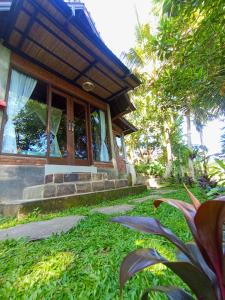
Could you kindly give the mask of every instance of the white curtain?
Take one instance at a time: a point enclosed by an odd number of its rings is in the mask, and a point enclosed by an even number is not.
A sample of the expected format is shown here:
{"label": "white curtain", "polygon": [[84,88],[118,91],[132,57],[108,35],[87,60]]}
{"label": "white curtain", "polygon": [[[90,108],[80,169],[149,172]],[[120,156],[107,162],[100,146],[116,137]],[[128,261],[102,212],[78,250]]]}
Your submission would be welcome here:
{"label": "white curtain", "polygon": [[[57,138],[57,135],[62,116],[62,110],[52,107],[51,110],[51,122],[50,143],[50,152],[51,156],[56,157],[62,157]],[[44,126],[47,127],[47,105],[39,102],[35,100],[30,99],[28,112],[29,114],[36,113],[38,117]],[[47,135],[45,135],[41,144],[43,149],[43,150],[39,149],[39,154],[42,152],[46,153],[47,149]],[[35,147],[38,149],[37,145]]]}
{"label": "white curtain", "polygon": [[[28,115],[32,114],[36,114],[40,120],[46,130],[47,124],[47,105],[43,103],[41,103],[36,100],[34,100],[30,99],[26,106],[26,114]],[[29,147],[32,151],[32,155],[40,155],[45,156],[47,151],[47,135],[45,130],[44,133],[39,137],[39,141],[36,144]],[[40,126],[41,128],[41,123]]]}
{"label": "white curtain", "polygon": [[12,72],[9,92],[7,108],[7,121],[5,125],[3,137],[3,146],[2,153],[17,153],[16,134],[14,120],[16,117],[23,109],[30,98],[37,83],[35,79],[13,70]]}
{"label": "white curtain", "polygon": [[106,144],[106,128],[105,113],[103,111],[99,110],[100,121],[101,135],[101,142],[100,157],[100,161],[103,161],[108,162],[109,160],[109,155],[108,150]]}
{"label": "white curtain", "polygon": [[57,135],[62,116],[62,110],[52,107],[51,110],[51,123],[50,142],[50,155],[53,157],[62,157],[57,138]]}

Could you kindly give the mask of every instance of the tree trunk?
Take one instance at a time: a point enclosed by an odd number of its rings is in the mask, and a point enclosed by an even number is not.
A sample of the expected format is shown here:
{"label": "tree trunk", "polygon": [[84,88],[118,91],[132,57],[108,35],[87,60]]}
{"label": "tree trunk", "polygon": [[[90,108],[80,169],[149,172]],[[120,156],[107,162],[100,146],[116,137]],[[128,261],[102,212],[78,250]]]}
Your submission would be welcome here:
{"label": "tree trunk", "polygon": [[201,146],[204,147],[204,137],[203,132],[203,128],[202,126],[199,130],[200,142]]}
{"label": "tree trunk", "polygon": [[172,150],[170,138],[170,131],[168,123],[165,120],[164,125],[164,130],[166,146],[167,161],[166,170],[164,176],[165,178],[169,178],[172,174],[172,165],[173,159],[172,154]]}
{"label": "tree trunk", "polygon": [[[192,147],[191,130],[191,122],[190,111],[187,111],[186,115],[187,127],[187,144],[190,151],[192,151]],[[189,170],[189,177],[193,180],[195,179],[195,175],[193,163],[193,159],[189,156],[188,162]]]}
{"label": "tree trunk", "polygon": [[208,166],[206,154],[204,147],[205,149],[204,141],[203,126],[199,129],[200,143],[202,147],[202,151],[204,151],[203,164],[203,172],[204,176],[208,176]]}

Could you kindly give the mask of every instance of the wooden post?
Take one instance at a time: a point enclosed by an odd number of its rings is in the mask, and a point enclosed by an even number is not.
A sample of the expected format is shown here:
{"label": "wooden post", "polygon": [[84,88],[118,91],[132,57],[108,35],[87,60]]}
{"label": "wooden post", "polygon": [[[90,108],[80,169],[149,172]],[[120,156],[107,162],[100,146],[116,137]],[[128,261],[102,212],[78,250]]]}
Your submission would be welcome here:
{"label": "wooden post", "polygon": [[110,106],[108,104],[107,106],[107,117],[108,121],[109,135],[111,151],[112,160],[113,166],[115,170],[117,177],[118,175],[118,168],[117,164],[115,151],[114,144],[114,140],[112,126],[112,122],[110,110]]}

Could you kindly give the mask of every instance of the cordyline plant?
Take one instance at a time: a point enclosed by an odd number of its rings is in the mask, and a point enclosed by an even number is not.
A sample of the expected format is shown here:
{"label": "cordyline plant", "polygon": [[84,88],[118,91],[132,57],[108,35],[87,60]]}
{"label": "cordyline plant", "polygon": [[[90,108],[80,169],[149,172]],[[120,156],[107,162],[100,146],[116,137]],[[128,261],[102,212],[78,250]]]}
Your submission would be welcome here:
{"label": "cordyline plant", "polygon": [[[180,277],[189,287],[199,300],[225,300],[225,256],[223,248],[223,224],[225,220],[225,197],[221,197],[201,204],[191,192],[185,187],[191,200],[192,204],[177,200],[169,199],[159,199],[154,201],[155,209],[163,202],[164,202],[178,209],[183,213],[192,234],[195,242],[185,244],[171,231],[163,226],[157,219],[145,217],[133,217],[125,216],[112,218],[112,221],[119,223],[127,227],[146,233],[154,234],[162,236],[166,238],[175,245],[178,249],[177,261],[173,262],[169,261],[158,253],[155,249],[139,249],[127,255],[121,264],[120,273],[120,286],[122,290],[127,281],[136,273],[148,267],[161,263],[170,269]],[[148,300],[148,295],[154,292],[161,292],[166,294],[169,300],[194,300],[193,296],[178,287],[160,287],[153,287],[145,291],[142,297],[143,300]]]}

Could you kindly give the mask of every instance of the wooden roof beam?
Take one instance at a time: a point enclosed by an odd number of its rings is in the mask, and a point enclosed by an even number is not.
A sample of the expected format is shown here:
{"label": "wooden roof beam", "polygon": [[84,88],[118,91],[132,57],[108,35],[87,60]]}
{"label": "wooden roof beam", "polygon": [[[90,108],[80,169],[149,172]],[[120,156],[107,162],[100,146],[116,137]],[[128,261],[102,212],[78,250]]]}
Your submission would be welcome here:
{"label": "wooden roof beam", "polygon": [[[45,12],[36,1],[37,0],[30,0],[30,1],[35,7],[37,9],[44,15],[51,20],[51,22],[61,30],[64,32],[66,31],[67,35],[84,50],[96,60],[100,62],[103,65],[118,78],[123,81],[123,78],[107,64],[97,55],[89,48],[83,44],[80,40],[76,39],[74,39],[74,37],[69,31],[67,26],[64,27],[57,23],[55,19],[48,13]],[[73,21],[72,25],[75,26],[80,32],[80,28],[77,28],[76,23],[75,25]],[[84,34],[82,31],[81,34]],[[132,89],[134,88],[132,87],[131,87]]]}

